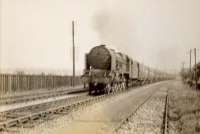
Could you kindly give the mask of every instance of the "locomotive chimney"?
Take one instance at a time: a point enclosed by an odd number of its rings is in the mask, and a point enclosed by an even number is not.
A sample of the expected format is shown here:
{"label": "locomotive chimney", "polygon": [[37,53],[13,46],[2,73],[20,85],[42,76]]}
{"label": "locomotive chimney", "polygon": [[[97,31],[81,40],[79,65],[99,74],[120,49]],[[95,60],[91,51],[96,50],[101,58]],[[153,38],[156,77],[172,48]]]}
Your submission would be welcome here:
{"label": "locomotive chimney", "polygon": [[104,44],[102,44],[99,46],[106,47],[106,45]]}

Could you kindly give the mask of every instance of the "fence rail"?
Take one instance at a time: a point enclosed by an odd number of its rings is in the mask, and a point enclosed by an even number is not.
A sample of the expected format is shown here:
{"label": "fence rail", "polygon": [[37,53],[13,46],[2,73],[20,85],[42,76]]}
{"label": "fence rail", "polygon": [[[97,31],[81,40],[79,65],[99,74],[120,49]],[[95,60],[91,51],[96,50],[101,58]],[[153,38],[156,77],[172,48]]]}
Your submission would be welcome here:
{"label": "fence rail", "polygon": [[[65,86],[72,86],[72,76],[68,76],[50,75],[35,75],[17,74],[0,74],[0,92],[8,92],[24,90],[28,90],[44,88],[53,88]],[[81,78],[77,76],[76,78],[75,76],[75,85],[81,85]]]}

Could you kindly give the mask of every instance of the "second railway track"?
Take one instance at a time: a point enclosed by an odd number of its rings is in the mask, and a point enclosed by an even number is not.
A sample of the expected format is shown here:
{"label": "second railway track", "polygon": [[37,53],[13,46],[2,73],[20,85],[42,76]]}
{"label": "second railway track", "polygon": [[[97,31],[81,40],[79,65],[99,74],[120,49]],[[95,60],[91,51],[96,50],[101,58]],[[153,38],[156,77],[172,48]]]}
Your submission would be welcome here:
{"label": "second railway track", "polygon": [[169,100],[168,93],[167,93],[165,101],[165,105],[163,119],[162,132],[162,134],[168,134],[168,120],[169,110],[168,106],[169,104]]}
{"label": "second railway track", "polygon": [[43,104],[32,105],[21,108],[19,108],[2,112],[0,114],[1,119],[0,120],[0,131],[3,131],[8,129],[12,127],[19,126],[19,125],[22,126],[27,123],[29,122],[33,122],[39,119],[45,118],[48,116],[50,116],[56,114],[64,113],[75,108],[77,108],[80,106],[84,106],[90,104],[96,103],[104,99],[121,94],[119,93],[114,93],[116,94],[102,95],[94,97],[85,95],[81,96],[77,96],[64,99],[51,102],[41,103]]}
{"label": "second railway track", "polygon": [[[167,91],[163,91],[165,92],[164,95],[160,95],[162,96],[157,98],[154,96],[157,92],[158,94],[160,90],[150,94],[147,98],[143,99],[145,100],[139,104],[136,109],[135,109],[122,120],[117,126],[113,128],[113,133],[118,134],[124,133],[126,130],[126,134],[130,134],[140,132],[145,133],[146,130],[144,129],[148,129],[153,127],[153,129],[157,128],[161,129],[160,130],[156,132],[152,132],[152,133],[156,133],[167,134],[168,132],[168,89]],[[155,104],[154,98],[155,100],[156,98],[158,102],[156,102],[161,104]],[[154,122],[150,122],[152,121],[155,120],[153,121],[159,120],[157,124]],[[152,111],[154,114],[154,112],[158,114],[159,115],[152,114]],[[147,133],[151,133],[151,129],[147,131],[149,132]],[[153,103],[156,106],[152,106]],[[155,119],[155,117],[157,118],[161,118],[159,119]],[[149,119],[150,123],[147,123]],[[151,102],[152,99],[152,104]],[[159,110],[158,108],[159,105]],[[145,116],[143,115],[146,114]]]}
{"label": "second railway track", "polygon": [[88,90],[86,89],[81,88],[71,89],[62,88],[60,89],[50,91],[46,91],[37,93],[26,94],[22,95],[10,96],[4,97],[0,97],[0,105],[8,105],[13,104],[26,102],[31,101],[42,99],[45,99],[53,97],[63,96],[67,95],[72,92],[85,92]]}

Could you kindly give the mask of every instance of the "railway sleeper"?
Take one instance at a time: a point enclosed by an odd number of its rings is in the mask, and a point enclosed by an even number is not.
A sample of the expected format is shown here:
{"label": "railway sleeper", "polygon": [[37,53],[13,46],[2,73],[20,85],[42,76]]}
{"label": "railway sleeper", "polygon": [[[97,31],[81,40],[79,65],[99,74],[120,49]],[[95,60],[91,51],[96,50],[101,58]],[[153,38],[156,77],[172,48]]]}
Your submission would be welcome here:
{"label": "railway sleeper", "polygon": [[20,113],[9,113],[4,116],[7,118],[14,119],[21,116],[24,116],[24,114]]}
{"label": "railway sleeper", "polygon": [[16,119],[11,119],[11,120],[0,123],[0,130],[4,130],[6,129],[14,126],[18,127],[25,126],[23,125],[28,123],[28,122],[32,124],[35,120],[44,119],[42,120],[47,119],[49,120],[49,117],[54,117],[49,115],[53,114],[62,113],[63,113],[70,109],[77,108],[77,107],[82,105],[84,104],[88,105],[86,104],[94,103],[94,100],[100,100],[106,96],[104,95],[102,96],[100,96],[94,99],[89,99],[85,101],[81,101],[76,103],[64,106],[57,107],[52,109],[46,110],[48,111],[43,111],[36,113],[24,116],[17,118],[17,115],[16,117],[15,115]]}
{"label": "railway sleeper", "polygon": [[29,129],[34,128],[34,123],[30,121],[31,122],[26,122],[28,123],[23,124],[23,128],[31,128]]}

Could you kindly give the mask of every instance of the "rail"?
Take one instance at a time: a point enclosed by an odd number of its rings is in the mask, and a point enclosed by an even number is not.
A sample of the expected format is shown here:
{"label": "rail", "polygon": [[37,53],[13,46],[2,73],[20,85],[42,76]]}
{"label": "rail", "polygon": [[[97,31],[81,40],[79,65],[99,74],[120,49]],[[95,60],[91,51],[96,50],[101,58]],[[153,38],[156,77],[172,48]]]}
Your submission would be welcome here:
{"label": "rail", "polygon": [[15,109],[3,112],[0,113],[4,118],[5,116],[5,121],[1,120],[0,125],[0,131],[8,130],[10,127],[19,126],[23,126],[28,123],[32,123],[38,119],[42,119],[47,117],[50,116],[50,117],[56,114],[67,113],[69,113],[69,110],[76,109],[80,107],[80,106],[84,106],[96,103],[102,100],[107,99],[113,96],[116,96],[120,94],[120,92],[118,93],[106,94],[94,97],[88,96],[77,96],[69,98],[46,103],[33,105]]}
{"label": "rail", "polygon": [[163,119],[162,133],[163,134],[167,134],[168,132],[168,93],[167,93],[165,101],[165,107]]}
{"label": "rail", "polygon": [[80,93],[81,92],[88,92],[88,89],[84,89],[80,87],[81,88],[72,89],[68,88],[70,89],[59,89],[59,90],[57,89],[53,90],[40,93],[35,93],[23,95],[13,96],[4,97],[0,98],[0,106],[3,105],[8,105],[13,104],[26,102],[38,100],[47,99],[49,98],[63,96],[68,95],[74,92]]}
{"label": "rail", "polygon": [[147,96],[143,102],[142,100],[142,104],[141,102],[137,107],[137,108],[132,111],[122,120],[120,122],[116,127],[114,127],[112,131],[113,131],[113,133],[118,131],[122,126],[124,124],[129,121],[129,119],[143,106],[149,99],[150,101],[150,99],[155,93],[156,92],[152,92],[148,97]]}

